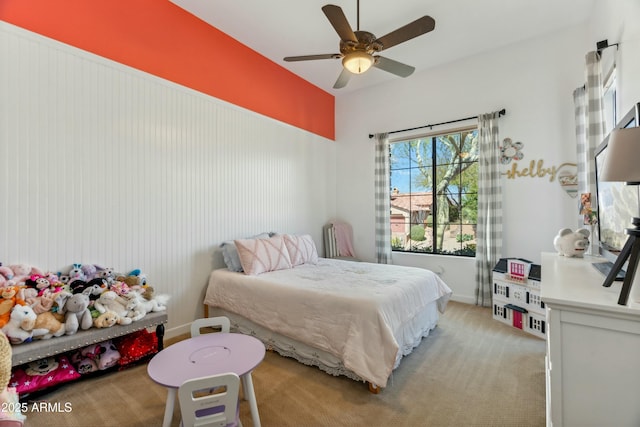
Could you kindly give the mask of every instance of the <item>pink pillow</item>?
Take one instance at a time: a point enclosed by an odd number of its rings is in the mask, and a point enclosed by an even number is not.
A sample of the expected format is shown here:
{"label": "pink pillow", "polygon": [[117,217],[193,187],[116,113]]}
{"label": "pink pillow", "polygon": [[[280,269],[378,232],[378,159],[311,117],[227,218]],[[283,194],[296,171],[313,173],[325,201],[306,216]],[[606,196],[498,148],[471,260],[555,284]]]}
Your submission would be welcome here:
{"label": "pink pillow", "polygon": [[37,391],[58,384],[74,380],[81,376],[74,368],[66,356],[59,356],[59,358],[55,356],[35,361],[13,369],[11,379],[9,385],[16,388],[18,394],[23,394]]}
{"label": "pink pillow", "polygon": [[274,236],[268,239],[243,239],[234,241],[237,248],[241,264],[245,274],[252,275],[257,275],[265,272],[291,268],[292,266],[290,258],[282,236]]}
{"label": "pink pillow", "polygon": [[318,256],[316,247],[314,242],[310,235],[284,235],[284,240],[293,266],[299,265],[307,263],[314,264],[318,264]]}

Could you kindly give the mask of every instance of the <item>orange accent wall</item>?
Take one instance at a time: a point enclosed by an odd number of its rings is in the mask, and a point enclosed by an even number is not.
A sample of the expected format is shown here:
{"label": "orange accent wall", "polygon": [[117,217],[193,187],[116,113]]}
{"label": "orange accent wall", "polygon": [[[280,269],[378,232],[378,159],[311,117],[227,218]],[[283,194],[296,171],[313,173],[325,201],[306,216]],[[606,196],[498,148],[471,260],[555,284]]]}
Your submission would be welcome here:
{"label": "orange accent wall", "polygon": [[335,141],[335,97],[313,85],[170,2],[164,0],[0,0],[0,20],[163,78]]}

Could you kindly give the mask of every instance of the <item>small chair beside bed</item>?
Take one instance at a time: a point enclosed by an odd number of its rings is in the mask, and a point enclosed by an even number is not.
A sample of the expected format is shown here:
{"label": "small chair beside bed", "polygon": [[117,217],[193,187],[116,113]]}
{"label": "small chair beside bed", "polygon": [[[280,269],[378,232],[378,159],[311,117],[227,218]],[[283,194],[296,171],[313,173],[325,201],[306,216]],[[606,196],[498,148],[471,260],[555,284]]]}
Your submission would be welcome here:
{"label": "small chair beside bed", "polygon": [[[403,357],[411,353],[438,323],[440,313],[444,312],[452,291],[436,274],[426,269],[334,259],[319,258],[312,238],[308,235],[270,235],[265,233],[251,238],[226,242],[221,245],[227,268],[213,270],[210,275],[204,301],[206,316],[227,316],[234,331],[253,335],[263,341],[266,347],[305,364],[315,366],[332,375],[343,375],[357,381],[367,382],[372,393],[386,386],[388,379]],[[236,263],[226,262],[235,258]]]}

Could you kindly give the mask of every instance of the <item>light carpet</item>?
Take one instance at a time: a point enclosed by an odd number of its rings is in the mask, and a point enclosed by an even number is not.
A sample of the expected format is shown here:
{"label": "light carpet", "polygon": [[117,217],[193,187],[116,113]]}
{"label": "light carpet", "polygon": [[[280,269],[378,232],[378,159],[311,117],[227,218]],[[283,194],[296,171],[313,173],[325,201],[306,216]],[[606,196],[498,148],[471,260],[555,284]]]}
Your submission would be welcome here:
{"label": "light carpet", "polygon": [[[267,352],[265,359],[254,371],[253,378],[261,422],[264,427],[367,426],[492,426],[545,426],[544,341],[491,319],[491,310],[451,301],[438,326],[409,356],[405,357],[386,388],[379,394],[371,394],[366,385],[343,377],[335,377],[272,352]],[[38,402],[46,401],[50,407],[70,408],[70,412],[26,411],[27,420],[25,426],[69,427],[94,426],[144,427],[161,425],[167,390],[150,380],[144,364],[121,371],[71,383],[39,397]],[[245,427],[253,426],[248,403],[241,400],[241,419]],[[179,425],[179,411],[177,403],[172,425]],[[29,409],[34,402],[26,401]]]}

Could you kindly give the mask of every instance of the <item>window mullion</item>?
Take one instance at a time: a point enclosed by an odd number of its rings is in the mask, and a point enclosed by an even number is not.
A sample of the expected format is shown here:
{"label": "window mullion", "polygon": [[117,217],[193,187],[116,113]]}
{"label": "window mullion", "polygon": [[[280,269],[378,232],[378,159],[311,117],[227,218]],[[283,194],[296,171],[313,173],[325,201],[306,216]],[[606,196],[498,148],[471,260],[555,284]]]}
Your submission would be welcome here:
{"label": "window mullion", "polygon": [[431,253],[436,253],[437,249],[436,247],[437,241],[437,207],[438,209],[436,189],[437,183],[436,179],[437,175],[436,164],[437,166],[436,153],[436,145],[437,137],[433,135],[432,140],[432,157],[431,161],[432,169],[432,185],[431,183],[432,191],[432,208],[431,212],[432,220],[432,231],[431,229],[432,238]]}

